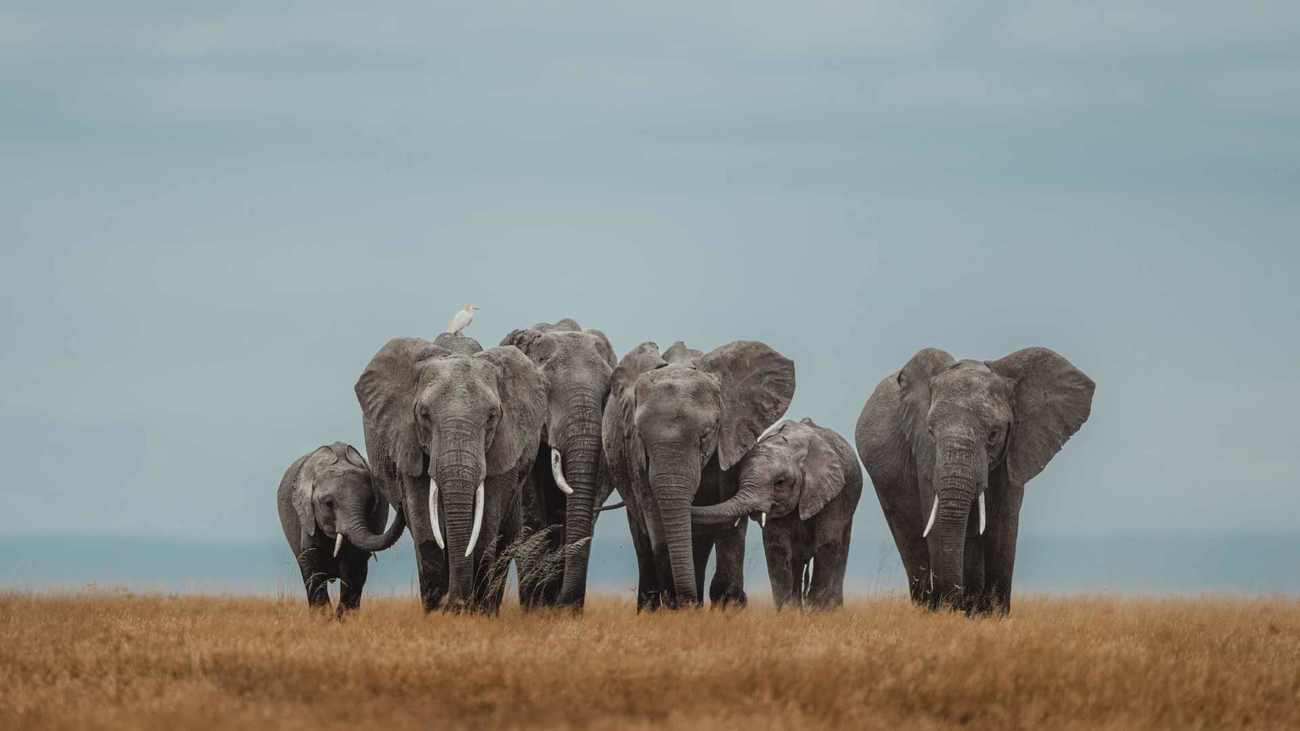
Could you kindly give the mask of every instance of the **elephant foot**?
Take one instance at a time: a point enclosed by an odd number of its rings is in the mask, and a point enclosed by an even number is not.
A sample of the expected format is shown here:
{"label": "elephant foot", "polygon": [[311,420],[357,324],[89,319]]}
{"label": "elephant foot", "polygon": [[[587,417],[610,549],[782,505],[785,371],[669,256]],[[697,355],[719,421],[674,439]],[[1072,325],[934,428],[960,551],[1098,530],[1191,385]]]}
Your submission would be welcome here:
{"label": "elephant foot", "polygon": [[662,606],[662,600],[659,592],[639,592],[637,600],[637,613],[644,611],[653,612],[659,610]]}
{"label": "elephant foot", "polygon": [[747,605],[747,596],[743,589],[735,587],[730,587],[711,593],[711,606],[715,608],[728,609],[744,609]]}

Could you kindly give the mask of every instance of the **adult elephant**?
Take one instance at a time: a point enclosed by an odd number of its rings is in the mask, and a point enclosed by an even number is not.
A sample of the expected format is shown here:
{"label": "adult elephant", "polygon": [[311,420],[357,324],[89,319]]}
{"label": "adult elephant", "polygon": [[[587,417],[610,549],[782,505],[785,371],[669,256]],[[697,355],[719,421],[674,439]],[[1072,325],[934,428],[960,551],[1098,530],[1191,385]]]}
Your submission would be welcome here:
{"label": "adult elephant", "polygon": [[765,434],[734,470],[739,488],[731,498],[716,505],[691,508],[694,525],[727,525],[751,516],[759,519],[774,602],[779,609],[789,604],[823,610],[843,605],[843,589],[854,513],[861,495],[863,479],[858,460],[846,439],[807,418],[797,421],[787,420]]}
{"label": "adult elephant", "polygon": [[944,604],[979,612],[1009,611],[1019,518],[1025,484],[1039,473],[1089,416],[1095,383],[1060,355],[1043,347],[1020,350],[996,361],[955,360],[948,353],[931,347],[918,352],[900,369],[880,382],[862,410],[855,433],[858,452],[870,476],[905,567],[913,600],[933,606]]}
{"label": "adult elephant", "polygon": [[714,604],[744,603],[743,562],[746,523],[692,533],[691,505],[713,504],[731,496],[735,479],[727,474],[746,454],[766,428],[785,412],[796,388],[794,362],[760,341],[736,341],[704,354],[679,342],[661,354],[657,344],[647,341],[625,355],[614,372],[609,405],[604,417],[603,444],[611,479],[625,501],[639,569],[638,610],[699,604],[703,595],[704,570],[713,547],[717,547],[717,569],[709,593]]}
{"label": "adult elephant", "polygon": [[565,547],[562,582],[549,582],[539,596],[520,596],[525,605],[558,604],[580,608],[585,601],[586,581],[595,513],[611,490],[602,476],[601,434],[603,415],[616,358],[607,338],[600,330],[584,329],[575,321],[567,318],[554,323],[541,323],[511,332],[500,344],[517,346],[544,372],[547,385],[547,411],[542,425],[539,450],[523,491],[524,521],[532,530],[541,530],[553,525],[563,526],[553,548]]}
{"label": "adult elephant", "polygon": [[366,445],[374,478],[390,503],[404,510],[416,548],[421,598],[427,612],[439,607],[445,597],[448,610],[476,609],[495,610],[500,603],[501,589],[489,590],[484,579],[501,549],[511,544],[519,528],[519,489],[534,460],[546,402],[545,378],[535,365],[514,346],[485,349],[467,336],[442,334],[433,342],[415,338],[393,338],[374,356],[354,387],[362,410]]}

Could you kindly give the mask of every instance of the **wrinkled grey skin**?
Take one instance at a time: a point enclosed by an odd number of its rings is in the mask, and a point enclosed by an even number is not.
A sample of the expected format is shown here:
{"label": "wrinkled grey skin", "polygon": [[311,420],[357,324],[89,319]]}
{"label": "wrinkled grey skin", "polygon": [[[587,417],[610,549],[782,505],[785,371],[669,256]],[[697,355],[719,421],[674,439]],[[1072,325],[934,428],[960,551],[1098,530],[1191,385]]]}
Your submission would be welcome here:
{"label": "wrinkled grey skin", "polygon": [[690,507],[718,503],[736,491],[732,469],[755,443],[760,434],[786,410],[796,388],[794,363],[763,343],[737,340],[705,355],[678,342],[661,355],[656,343],[646,342],[626,354],[615,370],[603,427],[603,444],[611,480],[625,502],[639,569],[638,610],[699,605],[703,598],[704,570],[713,547],[717,547],[717,570],[709,590],[714,605],[744,604],[743,564],[746,523],[692,530]]}
{"label": "wrinkled grey skin", "polygon": [[691,508],[695,525],[732,525],[737,519],[767,517],[763,540],[774,601],[779,610],[788,604],[815,609],[831,609],[843,605],[843,585],[851,536],[852,520],[862,492],[862,473],[856,456],[844,437],[806,418],[800,421],[784,421],[747,453],[736,468],[738,491],[728,500],[713,506]]}
{"label": "wrinkled grey skin", "polygon": [[[878,385],[862,411],[854,434],[859,454],[870,476],[905,567],[913,600],[934,607],[946,605],[974,612],[1009,612],[1019,517],[1026,482],[1036,476],[1089,416],[1095,383],[1061,356],[1045,348],[1026,348],[995,361],[955,360],[943,350],[924,349]],[[985,494],[987,521],[984,535],[979,535],[977,497]],[[926,539],[922,535],[937,495],[938,504],[934,525]]]}
{"label": "wrinkled grey skin", "polygon": [[[389,548],[399,539],[405,527],[403,515],[399,510],[388,530],[384,529],[389,505],[374,486],[368,466],[358,451],[346,443],[337,442],[320,447],[295,461],[284,473],[277,492],[277,506],[284,534],[302,574],[309,607],[328,607],[330,602],[327,587],[329,580],[341,580],[339,614],[358,608],[367,575],[367,563],[372,553]],[[344,534],[344,543],[338,557],[333,556],[338,532]]]}
{"label": "wrinkled grey skin", "polygon": [[[547,414],[542,426],[540,447],[523,489],[523,523],[535,531],[554,525],[563,526],[552,548],[573,547],[564,551],[563,579],[556,592],[541,596],[520,596],[524,606],[557,604],[581,609],[585,598],[590,542],[597,510],[609,493],[608,480],[603,480],[601,437],[603,414],[616,358],[606,336],[598,330],[584,330],[575,320],[565,318],[554,324],[544,323],[511,332],[500,344],[517,346],[543,371],[547,382]],[[564,475],[574,494],[566,496],[558,487],[552,473],[552,450],[560,450]]]}
{"label": "wrinkled grey skin", "polygon": [[[483,350],[476,341],[462,335],[442,334],[433,342],[412,338],[392,339],[374,356],[354,387],[362,410],[366,444],[375,480],[392,506],[403,506],[416,549],[422,604],[429,612],[446,602],[446,609],[495,612],[499,607],[502,591],[487,591],[487,569],[518,534],[520,488],[538,452],[538,440],[546,408],[545,375],[513,345]],[[431,478],[437,481],[441,532],[447,550],[439,549],[433,535],[428,504]],[[485,487],[481,533],[471,556],[466,557],[475,509],[475,494],[480,482]]]}

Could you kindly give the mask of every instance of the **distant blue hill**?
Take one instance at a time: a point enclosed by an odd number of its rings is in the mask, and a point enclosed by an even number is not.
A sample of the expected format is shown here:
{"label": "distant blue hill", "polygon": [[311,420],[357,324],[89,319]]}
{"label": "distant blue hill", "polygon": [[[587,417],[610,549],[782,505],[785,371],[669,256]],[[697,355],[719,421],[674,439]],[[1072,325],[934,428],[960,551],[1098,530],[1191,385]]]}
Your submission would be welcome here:
{"label": "distant blue hill", "polygon": [[[1144,593],[1242,592],[1255,594],[1300,593],[1300,534],[1226,534],[1222,535],[1116,536],[1022,536],[1016,567],[1016,589],[1024,591],[1114,591]],[[15,536],[0,536],[0,590],[78,589],[90,586],[164,592],[210,592],[297,596],[303,591],[297,570],[283,542],[212,542],[169,539],[57,535]],[[901,590],[903,586],[897,555],[888,539],[855,542],[847,589],[856,592]],[[636,584],[634,559],[626,540],[598,536],[593,551],[590,582],[596,590],[631,592]],[[414,561],[408,536],[372,564],[367,593],[411,596],[415,595]],[[748,547],[746,571],[748,589],[764,597],[768,590],[761,545]]]}

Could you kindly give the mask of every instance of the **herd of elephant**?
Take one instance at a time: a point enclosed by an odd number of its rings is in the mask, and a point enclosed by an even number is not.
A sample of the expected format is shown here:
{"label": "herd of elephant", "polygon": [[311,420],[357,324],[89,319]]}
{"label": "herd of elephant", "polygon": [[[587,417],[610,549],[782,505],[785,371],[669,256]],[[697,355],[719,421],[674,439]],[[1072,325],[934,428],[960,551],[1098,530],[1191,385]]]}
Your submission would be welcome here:
{"label": "herd of elephant", "polygon": [[809,419],[780,421],[796,392],[795,363],[763,342],[735,341],[705,353],[679,342],[664,351],[645,341],[617,360],[605,334],[567,319],[513,331],[491,349],[462,334],[392,339],[373,357],[354,385],[363,420],[366,457],[345,442],[322,446],[291,464],[276,496],[285,536],[300,567],[309,605],[329,606],[328,581],[340,580],[338,612],[358,608],[371,554],[389,548],[408,530],[416,551],[420,597],[425,610],[496,612],[504,595],[503,567],[515,563],[523,606],[583,607],[594,522],[615,489],[623,500],[638,567],[637,610],[700,605],[705,599],[705,566],[717,551],[707,597],[714,606],[744,605],[744,549],[749,522],[759,523],[775,605],[825,609],[842,605],[853,516],[862,491],[860,459],[872,481],[904,566],[913,601],[975,613],[1009,612],[1020,508],[1026,485],[1089,417],[1095,383],[1063,357],[1046,348],[1026,348],[995,361],[957,360],[942,350],[926,348],[879,382],[865,404],[855,430],[857,454],[843,437]]}

